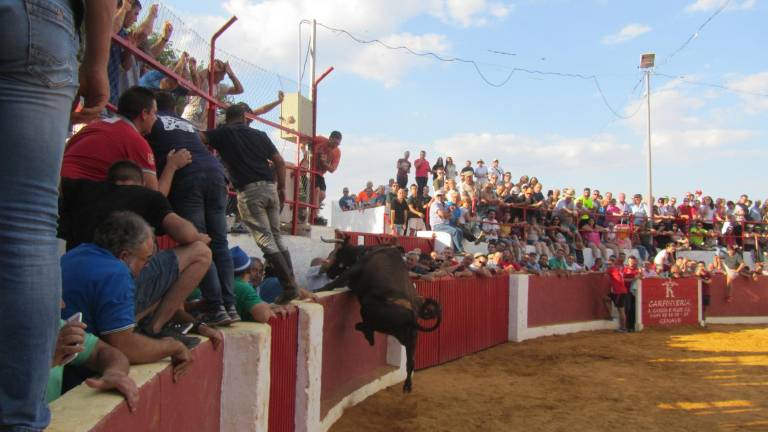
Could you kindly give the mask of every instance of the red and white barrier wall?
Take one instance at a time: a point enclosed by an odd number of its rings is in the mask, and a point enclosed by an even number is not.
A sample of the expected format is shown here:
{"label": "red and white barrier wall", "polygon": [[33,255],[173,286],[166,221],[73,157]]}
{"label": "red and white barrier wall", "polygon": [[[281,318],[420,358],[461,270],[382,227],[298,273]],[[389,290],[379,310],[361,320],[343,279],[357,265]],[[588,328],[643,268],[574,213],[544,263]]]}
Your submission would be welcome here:
{"label": "red and white barrier wall", "polygon": [[[224,347],[215,352],[208,340],[193,350],[195,360],[187,374],[177,384],[171,381],[171,365],[167,362],[132,367],[132,375],[140,386],[141,403],[137,412],[131,414],[117,394],[100,393],[81,385],[50,405],[54,416],[50,431],[124,431],[149,430],[178,431],[325,431],[342,416],[344,410],[382,389],[402,382],[405,377],[404,350],[394,339],[378,334],[372,348],[353,326],[359,319],[359,306],[351,292],[321,293],[320,303],[302,303],[285,318],[271,320],[270,325],[241,323],[225,331]],[[415,282],[419,294],[439,300],[443,309],[443,324],[433,333],[420,333],[415,357],[417,370],[445,363],[501,343],[582,331],[614,329],[617,325],[604,308],[603,299],[610,287],[603,274],[586,274],[567,277],[514,275],[483,279],[473,278]],[[639,320],[649,326],[697,324],[701,312],[699,280],[691,279],[646,279],[638,288],[638,305],[647,305]],[[711,323],[768,323],[768,277],[736,280],[732,303],[725,302],[725,279],[715,275],[707,321]],[[418,374],[414,376],[414,386],[419,386]]]}

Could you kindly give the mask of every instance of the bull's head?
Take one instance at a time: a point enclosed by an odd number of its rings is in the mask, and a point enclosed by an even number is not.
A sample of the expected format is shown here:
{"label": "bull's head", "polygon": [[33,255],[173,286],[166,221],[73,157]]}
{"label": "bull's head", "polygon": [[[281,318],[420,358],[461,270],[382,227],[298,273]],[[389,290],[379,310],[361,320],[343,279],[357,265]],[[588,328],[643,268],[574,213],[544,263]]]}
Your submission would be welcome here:
{"label": "bull's head", "polygon": [[327,259],[327,268],[326,272],[328,277],[331,279],[335,279],[347,269],[355,264],[357,257],[352,251],[355,247],[349,245],[350,237],[346,235],[336,232],[342,237],[329,240],[321,237],[321,241],[328,243],[334,243],[335,245],[333,250],[329,255]]}

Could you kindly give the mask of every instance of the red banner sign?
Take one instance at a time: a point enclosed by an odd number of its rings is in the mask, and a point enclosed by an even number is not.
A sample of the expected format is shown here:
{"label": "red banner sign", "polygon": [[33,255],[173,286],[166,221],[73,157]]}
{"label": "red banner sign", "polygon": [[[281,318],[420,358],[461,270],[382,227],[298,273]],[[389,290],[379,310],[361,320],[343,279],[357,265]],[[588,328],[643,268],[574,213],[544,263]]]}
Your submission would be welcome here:
{"label": "red banner sign", "polygon": [[698,282],[697,278],[675,279],[650,278],[642,280],[641,297],[641,320],[643,327],[663,327],[683,325],[699,325],[699,297]]}

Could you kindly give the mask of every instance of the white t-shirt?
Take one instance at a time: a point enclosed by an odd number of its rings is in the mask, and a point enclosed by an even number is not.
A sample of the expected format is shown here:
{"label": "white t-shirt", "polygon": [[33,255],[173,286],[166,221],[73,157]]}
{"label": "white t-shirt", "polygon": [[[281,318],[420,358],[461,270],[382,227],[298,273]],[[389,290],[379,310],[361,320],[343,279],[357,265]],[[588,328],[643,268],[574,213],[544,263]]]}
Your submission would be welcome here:
{"label": "white t-shirt", "polygon": [[[182,114],[182,118],[194,124],[199,129],[206,129],[206,118],[207,120],[206,112],[208,105],[206,100],[198,96],[190,96]],[[213,93],[213,98],[221,100],[222,96],[226,96],[233,87],[230,86],[222,82],[215,86]],[[200,89],[207,92],[208,88],[208,82],[206,78],[200,86]]]}

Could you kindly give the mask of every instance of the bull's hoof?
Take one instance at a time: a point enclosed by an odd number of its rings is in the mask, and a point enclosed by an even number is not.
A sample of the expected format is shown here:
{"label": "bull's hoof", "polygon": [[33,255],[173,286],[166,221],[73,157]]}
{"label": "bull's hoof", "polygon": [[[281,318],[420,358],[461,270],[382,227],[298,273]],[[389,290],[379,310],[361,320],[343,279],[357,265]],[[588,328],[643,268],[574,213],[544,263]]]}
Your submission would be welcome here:
{"label": "bull's hoof", "polygon": [[370,346],[374,346],[375,342],[374,335],[374,331],[368,328],[361,322],[355,325],[355,329],[363,333]]}

